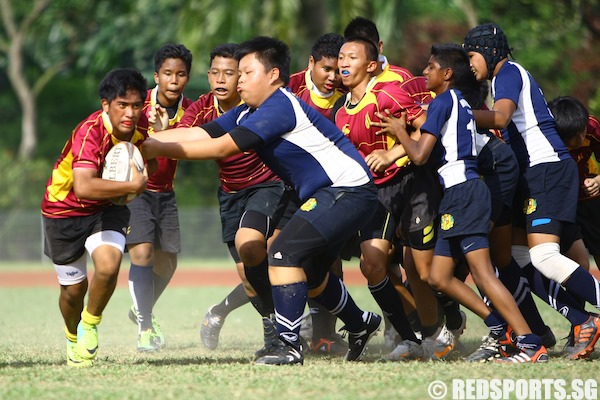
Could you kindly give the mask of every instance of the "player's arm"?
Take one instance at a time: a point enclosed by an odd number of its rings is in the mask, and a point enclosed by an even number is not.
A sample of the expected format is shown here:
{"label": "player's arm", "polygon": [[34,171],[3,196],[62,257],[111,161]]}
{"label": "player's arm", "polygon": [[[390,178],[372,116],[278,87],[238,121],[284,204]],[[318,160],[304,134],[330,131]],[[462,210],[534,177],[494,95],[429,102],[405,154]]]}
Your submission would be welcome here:
{"label": "player's arm", "polygon": [[121,182],[106,180],[97,176],[97,170],[90,168],[73,168],[73,189],[76,196],[81,199],[100,200],[108,199],[129,194],[139,194],[145,190],[148,177],[146,167],[141,174],[134,165],[132,160],[131,164],[132,176],[132,181]]}
{"label": "player's arm", "polygon": [[[365,159],[369,168],[375,172],[382,172],[394,162],[407,155],[407,154],[402,144],[397,143],[388,150],[383,150],[375,151],[366,156]],[[390,111],[386,109],[384,114],[376,112],[375,114],[380,120],[380,122],[373,121],[371,125],[383,128],[376,134],[388,134],[395,137],[395,131],[400,128],[400,118],[394,117]],[[410,123],[414,129],[409,136],[414,140],[418,141],[421,135],[420,128],[425,120],[425,115],[423,114]]]}
{"label": "player's arm", "polygon": [[507,127],[511,120],[517,106],[512,100],[506,99],[500,99],[495,102],[492,110],[473,110],[473,114],[478,128],[493,129],[503,129]]}
{"label": "player's arm", "polygon": [[395,124],[394,127],[395,128],[394,133],[402,145],[408,156],[413,163],[417,165],[422,165],[427,162],[437,139],[435,136],[430,134],[426,135],[421,135],[417,141],[411,138],[406,129],[406,115],[403,111],[401,116]]}
{"label": "player's arm", "polygon": [[197,126],[191,127],[185,127],[169,129],[152,134],[151,137],[156,140],[163,143],[176,142],[194,141],[199,140],[206,139],[210,138],[209,134],[202,128]]}
{"label": "player's arm", "polygon": [[[142,153],[146,159],[151,159],[159,156],[163,156],[175,159],[197,160],[214,159],[220,159],[242,152],[232,138],[230,134],[227,133],[219,137],[189,141],[175,142],[163,142],[152,137],[146,140],[142,145]],[[202,128],[196,127],[196,129],[200,130],[208,135]],[[182,128],[186,130],[194,128]]]}

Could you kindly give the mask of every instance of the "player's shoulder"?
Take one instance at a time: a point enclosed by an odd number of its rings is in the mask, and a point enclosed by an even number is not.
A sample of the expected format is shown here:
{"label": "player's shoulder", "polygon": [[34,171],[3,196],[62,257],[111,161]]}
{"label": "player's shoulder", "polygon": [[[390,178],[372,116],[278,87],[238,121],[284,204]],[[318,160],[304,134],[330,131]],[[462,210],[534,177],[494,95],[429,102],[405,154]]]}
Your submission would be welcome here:
{"label": "player's shoulder", "polygon": [[297,93],[297,91],[304,87],[306,87],[306,75],[307,69],[305,69],[292,74],[291,73],[290,77],[288,85],[287,85],[293,93]]}
{"label": "player's shoulder", "polygon": [[587,132],[587,136],[593,138],[596,142],[600,142],[600,121],[595,116],[591,115],[589,115],[588,119]]}
{"label": "player's shoulder", "polygon": [[407,69],[403,67],[396,65],[390,64],[389,66],[389,70],[394,73],[398,75],[401,79],[399,79],[400,83],[408,80],[414,77],[414,75]]}

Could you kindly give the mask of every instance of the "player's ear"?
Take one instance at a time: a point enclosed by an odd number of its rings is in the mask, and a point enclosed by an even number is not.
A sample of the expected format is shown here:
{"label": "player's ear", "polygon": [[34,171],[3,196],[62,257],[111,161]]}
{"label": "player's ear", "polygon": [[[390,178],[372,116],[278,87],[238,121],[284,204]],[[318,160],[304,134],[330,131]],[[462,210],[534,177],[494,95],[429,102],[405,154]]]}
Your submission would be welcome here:
{"label": "player's ear", "polygon": [[312,70],[314,68],[315,60],[313,56],[311,54],[309,57],[308,69]]}
{"label": "player's ear", "polygon": [[154,72],[154,81],[157,86],[159,83],[159,76],[158,72]]}
{"label": "player's ear", "polygon": [[109,101],[108,103],[107,99],[101,99],[101,103],[102,109],[104,112],[108,112],[109,108]]}
{"label": "player's ear", "polygon": [[375,71],[378,67],[379,65],[377,61],[369,61],[367,67],[367,72],[371,73]]}
{"label": "player's ear", "polygon": [[280,77],[281,76],[279,68],[273,67],[275,68],[272,68],[268,75],[269,75],[269,82],[272,84],[276,82],[281,80]]}

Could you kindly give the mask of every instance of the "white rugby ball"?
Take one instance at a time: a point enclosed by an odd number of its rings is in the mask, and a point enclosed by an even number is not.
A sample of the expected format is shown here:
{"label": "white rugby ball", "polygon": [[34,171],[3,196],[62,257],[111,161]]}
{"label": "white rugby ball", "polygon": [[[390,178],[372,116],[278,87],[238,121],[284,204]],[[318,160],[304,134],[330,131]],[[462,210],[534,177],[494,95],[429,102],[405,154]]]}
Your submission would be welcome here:
{"label": "white rugby ball", "polygon": [[[105,158],[102,174],[102,179],[124,182],[131,181],[133,176],[130,161],[133,160],[135,166],[141,174],[144,168],[144,161],[141,153],[137,147],[131,143],[122,141],[116,144],[110,149]],[[134,194],[129,194],[110,199],[114,204],[123,205],[133,200],[138,195]]]}

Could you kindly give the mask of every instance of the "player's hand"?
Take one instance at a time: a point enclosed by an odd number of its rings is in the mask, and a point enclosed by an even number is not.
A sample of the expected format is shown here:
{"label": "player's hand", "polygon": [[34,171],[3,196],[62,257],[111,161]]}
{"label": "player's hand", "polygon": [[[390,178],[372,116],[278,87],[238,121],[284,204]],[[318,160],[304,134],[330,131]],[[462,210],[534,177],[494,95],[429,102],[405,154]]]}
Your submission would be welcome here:
{"label": "player's hand", "polygon": [[385,171],[395,160],[390,156],[388,151],[380,149],[381,150],[375,150],[371,153],[366,156],[365,160],[367,164],[372,171],[376,173],[381,173]]}
{"label": "player's hand", "polygon": [[406,112],[401,112],[401,117],[396,117],[390,112],[387,108],[383,113],[377,112],[376,111],[375,116],[381,120],[379,122],[373,121],[371,124],[382,129],[376,133],[378,134],[387,134],[393,137],[397,137],[396,132],[402,130],[406,131]]}
{"label": "player's hand", "polygon": [[155,132],[162,131],[168,129],[169,125],[169,118],[167,110],[163,107],[157,104],[149,108],[148,115],[148,120],[149,124]]}
{"label": "player's hand", "polygon": [[139,171],[132,160],[130,162],[132,173],[132,177],[131,182],[133,183],[135,192],[138,195],[145,191],[148,179],[148,173],[146,165],[142,172]]}
{"label": "player's hand", "polygon": [[159,151],[162,144],[163,143],[151,137],[147,137],[144,141],[141,146],[142,157],[146,160],[150,160],[155,158],[160,155]]}
{"label": "player's hand", "polygon": [[583,187],[586,193],[591,196],[596,196],[600,194],[600,185],[598,181],[594,178],[586,178],[584,181]]}

